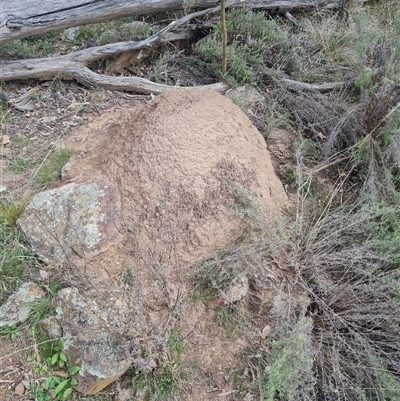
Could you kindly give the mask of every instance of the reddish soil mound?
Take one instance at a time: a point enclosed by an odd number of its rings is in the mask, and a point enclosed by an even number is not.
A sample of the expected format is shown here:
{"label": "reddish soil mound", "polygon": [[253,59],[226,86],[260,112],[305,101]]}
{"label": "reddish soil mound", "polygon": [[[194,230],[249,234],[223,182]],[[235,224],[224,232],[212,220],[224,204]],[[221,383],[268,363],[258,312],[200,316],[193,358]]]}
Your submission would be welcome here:
{"label": "reddish soil mound", "polygon": [[119,189],[119,220],[116,224],[129,243],[129,254],[140,264],[152,265],[157,264],[178,268],[192,264],[219,248],[227,246],[239,236],[245,225],[234,210],[234,197],[231,190],[237,184],[252,200],[260,210],[271,211],[286,203],[286,196],[281,184],[274,172],[264,140],[246,116],[228,99],[214,92],[201,90],[172,91],[158,97],[149,104],[130,107],[117,108],[106,114],[70,139],[67,145],[81,152],[79,157],[73,159],[65,180],[87,177],[103,176]]}

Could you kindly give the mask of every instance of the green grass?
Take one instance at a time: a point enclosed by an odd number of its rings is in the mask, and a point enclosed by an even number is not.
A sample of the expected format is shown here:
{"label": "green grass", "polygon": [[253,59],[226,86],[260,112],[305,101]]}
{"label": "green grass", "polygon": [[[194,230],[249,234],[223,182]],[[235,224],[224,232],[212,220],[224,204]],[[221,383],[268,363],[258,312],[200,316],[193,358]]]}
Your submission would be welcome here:
{"label": "green grass", "polygon": [[[175,396],[179,388],[179,381],[187,375],[180,369],[180,357],[184,351],[184,345],[177,329],[172,329],[167,340],[167,351],[168,361],[162,366],[158,367],[152,371],[138,371],[132,367],[129,373],[132,378],[133,387],[136,393],[136,397],[148,400],[170,400]],[[144,355],[142,352],[142,357],[147,357],[147,350]]]}
{"label": "green grass", "polygon": [[35,178],[35,183],[41,190],[46,189],[50,185],[61,178],[62,169],[67,162],[71,155],[71,151],[66,149],[59,149],[52,154],[45,162],[40,168]]}
{"label": "green grass", "polygon": [[215,308],[214,316],[214,320],[216,324],[224,328],[229,336],[234,339],[238,334],[245,332],[246,327],[247,325],[245,319],[241,316],[239,308],[235,303],[230,305],[223,306]]}
{"label": "green grass", "polygon": [[27,204],[26,200],[21,202],[9,203],[0,202],[0,304],[3,303],[12,292],[29,277],[32,267],[36,268],[38,261],[28,249],[20,233],[15,224],[16,220],[21,215]]}
{"label": "green grass", "polygon": [[245,84],[255,84],[261,72],[265,71],[265,60],[278,70],[289,64],[291,60],[291,50],[288,44],[288,32],[285,26],[279,24],[274,20],[269,18],[266,14],[238,9],[227,12],[227,28],[229,37],[227,50],[228,66],[226,76],[221,73],[222,36],[220,24],[216,26],[212,33],[197,43],[193,49],[193,57],[202,61],[192,61],[192,67],[199,68],[209,75],[225,79],[234,86]]}

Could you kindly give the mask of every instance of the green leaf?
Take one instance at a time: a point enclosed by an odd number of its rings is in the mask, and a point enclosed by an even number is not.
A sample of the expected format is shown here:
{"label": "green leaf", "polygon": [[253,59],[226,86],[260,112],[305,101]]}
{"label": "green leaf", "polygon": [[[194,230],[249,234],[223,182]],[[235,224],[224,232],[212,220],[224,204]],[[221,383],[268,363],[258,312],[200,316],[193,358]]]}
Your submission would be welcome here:
{"label": "green leaf", "polygon": [[71,378],[70,381],[71,386],[75,386],[79,383],[78,382],[75,378]]}
{"label": "green leaf", "polygon": [[54,365],[58,360],[58,353],[57,353],[53,355],[51,359],[51,364]]}
{"label": "green leaf", "polygon": [[63,397],[61,398],[66,399],[71,395],[73,389],[72,388],[71,386],[70,388],[68,388],[64,391],[63,396]]}
{"label": "green leaf", "polygon": [[80,367],[78,366],[74,366],[70,368],[68,372],[70,376],[72,376],[76,374],[80,371]]}
{"label": "green leaf", "polygon": [[61,352],[60,351],[59,358],[59,359],[65,362],[67,361],[67,358],[65,354]]}
{"label": "green leaf", "polygon": [[69,380],[62,380],[57,387],[56,387],[54,391],[57,396],[63,389],[64,389],[67,384],[68,384]]}

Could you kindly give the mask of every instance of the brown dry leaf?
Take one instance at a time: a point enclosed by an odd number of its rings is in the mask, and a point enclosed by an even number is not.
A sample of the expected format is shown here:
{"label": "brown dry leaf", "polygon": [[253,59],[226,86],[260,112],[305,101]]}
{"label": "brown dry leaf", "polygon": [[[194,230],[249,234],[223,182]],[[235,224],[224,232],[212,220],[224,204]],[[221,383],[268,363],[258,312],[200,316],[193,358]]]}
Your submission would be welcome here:
{"label": "brown dry leaf", "polygon": [[220,397],[224,397],[236,392],[238,391],[236,390],[232,390],[224,392],[223,392],[215,396]]}
{"label": "brown dry leaf", "polygon": [[2,138],[2,142],[3,146],[8,145],[6,144],[10,143],[10,139],[8,135],[3,135]]}
{"label": "brown dry leaf", "polygon": [[62,371],[55,371],[54,370],[53,375],[60,377],[67,378],[69,377],[67,373],[68,372]]}
{"label": "brown dry leaf", "polygon": [[47,271],[43,270],[39,270],[39,273],[42,280],[47,280],[49,277],[49,273]]}
{"label": "brown dry leaf", "polygon": [[21,396],[25,393],[25,387],[21,381],[15,388],[14,391],[15,394]]}
{"label": "brown dry leaf", "polygon": [[261,341],[264,341],[270,332],[271,328],[270,325],[266,325],[263,329],[261,334],[260,337]]}
{"label": "brown dry leaf", "polygon": [[326,139],[326,137],[322,132],[318,132],[317,135],[320,139]]}

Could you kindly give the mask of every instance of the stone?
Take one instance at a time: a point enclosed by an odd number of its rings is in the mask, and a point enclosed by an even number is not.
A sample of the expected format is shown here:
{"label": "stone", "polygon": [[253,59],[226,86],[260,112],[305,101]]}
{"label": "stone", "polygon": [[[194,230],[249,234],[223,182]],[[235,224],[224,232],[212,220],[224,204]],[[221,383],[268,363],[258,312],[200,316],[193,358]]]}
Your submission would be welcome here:
{"label": "stone", "polygon": [[60,290],[55,297],[54,304],[57,314],[56,318],[63,330],[64,346],[64,351],[67,357],[68,367],[79,366],[80,370],[77,376],[79,383],[76,389],[86,395],[95,394],[123,375],[133,362],[128,352],[129,344],[126,337],[118,333],[118,327],[122,326],[129,312],[127,305],[121,309],[115,296],[103,292],[100,297],[94,293],[82,295],[78,289],[70,287]]}
{"label": "stone", "polygon": [[243,110],[246,111],[251,110],[258,106],[266,107],[267,103],[265,97],[260,94],[255,88],[251,86],[246,85],[241,87],[229,89],[225,95],[229,98]]}
{"label": "stone", "polygon": [[14,392],[16,395],[20,396],[24,395],[25,391],[25,387],[23,383],[21,382],[15,387]]}
{"label": "stone", "polygon": [[72,260],[77,254],[81,257],[88,257],[102,251],[111,244],[116,243],[122,239],[114,225],[115,214],[114,205],[119,202],[116,190],[111,184],[106,184],[99,180],[95,182],[89,180],[85,182],[77,183],[70,183],[60,188],[41,192],[34,197],[17,223],[25,233],[29,242],[36,253],[45,261],[57,264],[67,259]]}
{"label": "stone", "polygon": [[36,284],[31,282],[27,282],[22,284],[15,293],[11,295],[8,299],[0,308],[0,327],[9,326],[15,323],[19,323],[23,322],[27,319],[35,301],[37,301],[43,298],[45,294],[43,290]]}
{"label": "stone", "polygon": [[247,277],[243,274],[233,279],[228,288],[224,293],[222,293],[220,297],[208,301],[208,306],[214,308],[222,306],[226,306],[239,301],[247,295],[249,287],[249,283]]}
{"label": "stone", "polygon": [[49,337],[54,339],[58,339],[62,337],[62,332],[61,327],[58,322],[56,318],[53,316],[51,316],[47,318],[40,321],[40,324],[47,333]]}

